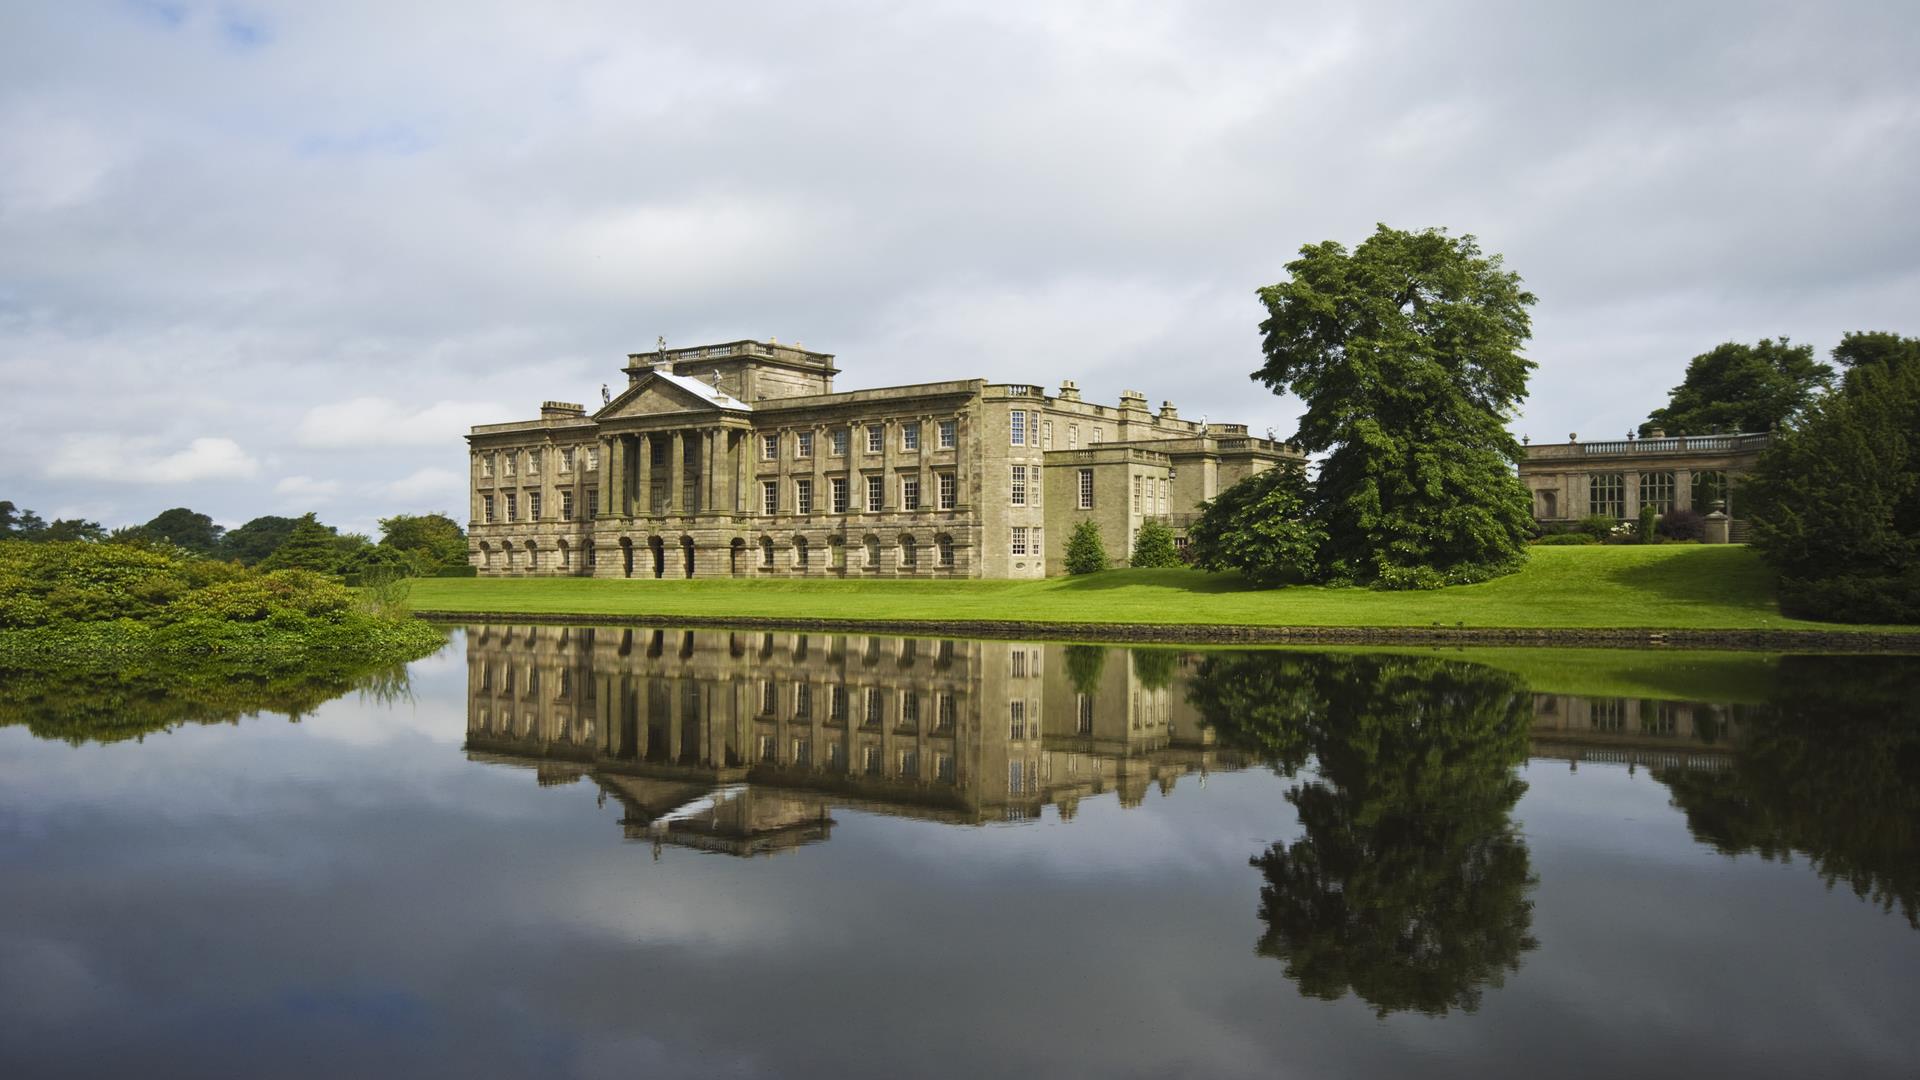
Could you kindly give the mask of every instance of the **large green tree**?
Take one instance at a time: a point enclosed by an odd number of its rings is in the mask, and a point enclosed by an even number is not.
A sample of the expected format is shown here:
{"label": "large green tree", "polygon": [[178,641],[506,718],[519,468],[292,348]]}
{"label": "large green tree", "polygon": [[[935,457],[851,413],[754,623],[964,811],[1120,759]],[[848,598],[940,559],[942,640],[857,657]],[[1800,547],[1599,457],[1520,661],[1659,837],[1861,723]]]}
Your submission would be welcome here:
{"label": "large green tree", "polygon": [[1261,325],[1266,363],[1253,376],[1277,392],[1293,392],[1307,405],[1295,440],[1311,453],[1326,453],[1315,486],[1315,515],[1327,531],[1320,562],[1323,575],[1389,587],[1426,587],[1482,579],[1517,567],[1532,527],[1530,498],[1513,471],[1522,449],[1505,424],[1524,396],[1532,364],[1519,351],[1531,333],[1528,307],[1536,301],[1497,255],[1484,255],[1472,236],[1453,237],[1438,229],[1410,232],[1381,227],[1351,252],[1335,241],[1306,246],[1288,266],[1289,280],[1259,290],[1269,315]]}
{"label": "large green tree", "polygon": [[237,560],[245,565],[254,565],[267,557],[286,540],[296,525],[297,518],[263,514],[227,532],[222,538],[221,553],[224,557]]}
{"label": "large green tree", "polygon": [[139,528],[151,540],[161,540],[197,554],[210,555],[217,553],[224,529],[213,521],[210,516],[182,507],[177,507],[162,512]]}
{"label": "large green tree", "polygon": [[1644,436],[1659,428],[1669,435],[1768,431],[1801,416],[1830,383],[1834,369],[1816,360],[1811,345],[1792,345],[1788,338],[1764,339],[1753,346],[1729,341],[1691,359],[1682,383],[1671,391],[1668,406],[1654,410],[1639,431]]}
{"label": "large green tree", "polygon": [[1920,338],[1906,337],[1892,332],[1848,332],[1831,352],[1831,358],[1845,370],[1843,384],[1850,386],[1860,377],[1855,373],[1879,365],[1891,372],[1907,367],[1920,366]]}
{"label": "large green tree", "polygon": [[438,513],[419,514],[400,514],[380,520],[381,537],[379,546],[408,554],[417,572],[424,573],[467,565],[467,542],[465,533],[458,523],[446,515]]}
{"label": "large green tree", "polygon": [[1842,389],[1817,403],[1803,422],[1781,432],[1760,456],[1742,499],[1753,520],[1752,544],[1781,576],[1781,604],[1789,614],[1851,622],[1920,622],[1920,364],[1867,363],[1852,368]]}
{"label": "large green tree", "polygon": [[342,539],[335,528],[319,522],[315,513],[310,512],[298,518],[286,539],[268,556],[257,565],[263,570],[302,569],[334,574],[351,551],[343,550]]}
{"label": "large green tree", "polygon": [[1527,751],[1531,696],[1518,678],[1488,667],[1437,658],[1357,654],[1248,653],[1208,657],[1197,672],[1190,696],[1225,745],[1258,754],[1290,777],[1312,758],[1314,772],[1286,794],[1305,831],[1299,840],[1274,844],[1251,860],[1262,876],[1259,953],[1281,959],[1303,994],[1330,1000],[1351,992],[1384,1014],[1407,1009],[1435,1015],[1477,1008],[1484,987],[1499,985],[1537,943],[1531,934],[1533,876],[1526,844],[1510,813],[1527,785],[1515,774]]}

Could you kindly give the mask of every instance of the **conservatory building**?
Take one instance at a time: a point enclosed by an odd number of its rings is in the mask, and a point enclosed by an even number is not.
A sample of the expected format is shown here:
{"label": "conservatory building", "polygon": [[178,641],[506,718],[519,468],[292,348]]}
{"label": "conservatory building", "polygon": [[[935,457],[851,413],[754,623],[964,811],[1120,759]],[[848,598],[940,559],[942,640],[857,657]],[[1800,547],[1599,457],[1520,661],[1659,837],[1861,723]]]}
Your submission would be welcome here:
{"label": "conservatory building", "polygon": [[1734,493],[1737,481],[1752,472],[1759,455],[1772,438],[1766,433],[1671,437],[1655,432],[1652,437],[1582,443],[1572,434],[1566,443],[1528,445],[1518,473],[1532,496],[1534,517],[1543,524],[1566,524],[1596,515],[1624,521],[1636,520],[1645,505],[1662,514],[1680,507],[1710,516],[1717,508],[1728,518],[1728,540],[1744,542],[1748,523],[1739,517]]}

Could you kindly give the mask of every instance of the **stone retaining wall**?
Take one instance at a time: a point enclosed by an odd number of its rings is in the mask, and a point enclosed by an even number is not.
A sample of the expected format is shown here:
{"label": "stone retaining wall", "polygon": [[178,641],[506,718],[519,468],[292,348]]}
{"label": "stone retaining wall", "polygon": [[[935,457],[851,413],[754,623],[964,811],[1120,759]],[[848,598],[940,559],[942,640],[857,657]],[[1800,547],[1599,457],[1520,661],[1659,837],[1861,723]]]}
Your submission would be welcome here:
{"label": "stone retaining wall", "polygon": [[588,615],[481,612],[416,611],[414,616],[434,622],[716,628],[880,634],[916,637],[960,637],[994,639],[1226,645],[1326,644],[1350,645],[1505,646],[1719,649],[1920,654],[1920,633],[1886,633],[1827,630],[1583,628],[1353,627],[1311,627],[956,620],[863,620],[729,616]]}

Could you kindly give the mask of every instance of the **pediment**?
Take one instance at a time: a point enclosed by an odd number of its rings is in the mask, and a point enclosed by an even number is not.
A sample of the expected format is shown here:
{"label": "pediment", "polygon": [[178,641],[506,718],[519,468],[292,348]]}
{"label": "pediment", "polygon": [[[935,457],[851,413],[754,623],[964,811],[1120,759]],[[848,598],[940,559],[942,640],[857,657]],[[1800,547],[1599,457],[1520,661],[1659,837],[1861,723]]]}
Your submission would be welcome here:
{"label": "pediment", "polygon": [[665,378],[649,373],[630,386],[595,413],[593,418],[597,421],[684,413],[715,414],[722,411],[722,406],[715,401]]}

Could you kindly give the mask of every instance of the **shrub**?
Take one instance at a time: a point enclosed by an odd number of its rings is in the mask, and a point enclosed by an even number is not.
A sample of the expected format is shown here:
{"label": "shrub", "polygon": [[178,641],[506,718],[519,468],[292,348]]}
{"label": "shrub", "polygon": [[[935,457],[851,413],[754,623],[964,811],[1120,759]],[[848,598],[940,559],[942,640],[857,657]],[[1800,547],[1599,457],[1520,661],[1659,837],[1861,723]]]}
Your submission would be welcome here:
{"label": "shrub", "polygon": [[1656,527],[1660,535],[1670,540],[1679,541],[1699,541],[1705,539],[1706,529],[1704,516],[1690,509],[1674,509],[1661,516]]}
{"label": "shrub", "polygon": [[1779,592],[1781,611],[1791,617],[1848,623],[1920,623],[1920,567],[1898,576],[1845,575],[1827,578],[1781,580]]}
{"label": "shrub", "polygon": [[1306,582],[1321,576],[1319,560],[1326,533],[1310,514],[1309,485],[1302,469],[1292,466],[1280,466],[1244,479],[1202,505],[1200,519],[1189,529],[1189,551],[1194,564],[1209,571],[1237,570],[1250,581],[1269,586]]}
{"label": "shrub", "polygon": [[1544,535],[1531,542],[1540,546],[1586,546],[1597,545],[1601,542],[1595,537],[1585,532],[1564,532]]}
{"label": "shrub", "polygon": [[1138,568],[1155,568],[1176,567],[1183,564],[1175,544],[1173,531],[1165,525],[1155,521],[1146,521],[1137,531],[1129,565]]}
{"label": "shrub", "polygon": [[1605,541],[1612,537],[1619,522],[1614,518],[1604,515],[1591,515],[1582,519],[1572,527],[1572,531],[1591,536],[1595,541]]}
{"label": "shrub", "polygon": [[1066,547],[1065,561],[1068,572],[1075,575],[1097,572],[1108,568],[1109,562],[1097,525],[1092,520],[1084,520],[1075,527]]}
{"label": "shrub", "polygon": [[1653,506],[1649,504],[1641,506],[1635,536],[1636,542],[1643,544],[1657,543],[1658,538],[1656,527],[1658,516]]}

